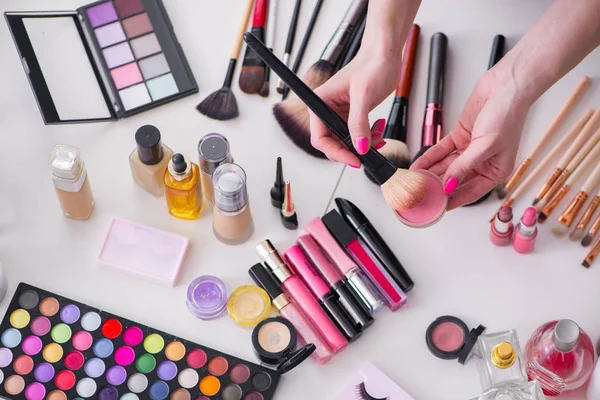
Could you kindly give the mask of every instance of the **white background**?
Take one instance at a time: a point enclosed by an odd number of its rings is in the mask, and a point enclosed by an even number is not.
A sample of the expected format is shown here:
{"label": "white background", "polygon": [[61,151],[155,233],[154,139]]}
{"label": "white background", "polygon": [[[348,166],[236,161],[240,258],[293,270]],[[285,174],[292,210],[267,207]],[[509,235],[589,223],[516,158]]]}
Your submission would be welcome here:
{"label": "white background", "polygon": [[[298,151],[280,130],[271,114],[271,106],[279,99],[243,95],[234,83],[241,117],[228,123],[209,120],[194,110],[198,102],[221,85],[242,10],[242,0],[165,0],[165,4],[200,87],[199,94],[117,122],[63,126],[44,126],[6,26],[0,26],[0,128],[3,152],[0,161],[0,257],[9,279],[8,299],[21,280],[171,333],[253,361],[249,330],[238,327],[226,315],[215,321],[204,322],[192,316],[185,307],[186,284],[199,275],[213,274],[222,278],[230,290],[251,282],[245,271],[257,261],[252,247],[267,237],[283,252],[300,232],[286,231],[279,222],[278,212],[269,203],[268,192],[273,181],[276,156],[283,156],[285,179],[291,179],[301,226],[326,210],[333,192],[358,204],[395,251],[416,282],[406,307],[393,314],[384,309],[366,335],[325,366],[318,366],[311,360],[282,378],[276,399],[332,399],[348,377],[369,359],[418,400],[462,400],[478,395],[480,388],[474,361],[463,367],[456,362],[438,360],[428,352],[424,338],[428,324],[439,316],[449,314],[462,318],[471,328],[484,323],[489,332],[517,328],[523,346],[534,328],[551,319],[570,318],[580,323],[595,341],[600,334],[598,314],[600,272],[596,266],[586,271],[579,265],[587,252],[578,245],[551,237],[549,223],[542,227],[534,254],[523,256],[508,248],[496,248],[488,242],[488,219],[500,202],[493,199],[482,205],[449,213],[436,227],[415,231],[396,222],[375,187],[363,178],[362,171],[346,170],[336,188],[343,166],[316,160]],[[152,123],[161,130],[165,144],[197,161],[196,145],[202,134],[220,132],[229,138],[235,160],[247,170],[256,231],[245,245],[227,248],[212,236],[210,210],[195,222],[181,221],[169,216],[163,200],[153,198],[131,182],[128,160],[137,127]],[[504,33],[511,48],[551,2],[547,1],[487,0],[450,1],[425,0],[417,17],[421,32],[410,117],[410,148],[418,150],[425,97],[430,36],[440,30],[448,35],[449,44],[444,112],[447,131],[451,128],[478,76],[486,69],[493,36]],[[96,256],[109,221],[115,215],[188,236],[193,243],[177,288],[164,287],[95,266]],[[53,145],[61,143],[79,146],[86,161],[96,201],[95,213],[88,222],[75,222],[62,217],[46,163]],[[546,93],[532,109],[524,133],[522,154],[532,148],[583,74],[591,76],[593,84],[560,133],[585,109],[600,106],[598,85],[600,54],[598,50]],[[349,0],[327,0],[324,5],[300,73],[316,60],[341,18]],[[73,0],[50,3],[45,1],[3,0],[1,10],[72,10],[85,3]],[[281,0],[275,52],[281,54],[294,1]],[[314,0],[304,0],[296,47],[312,11]],[[387,117],[391,98],[373,112],[372,119]],[[561,397],[565,400],[584,399],[583,391]],[[519,201],[514,212],[520,216],[528,200]],[[0,306],[5,311],[7,299]]]}

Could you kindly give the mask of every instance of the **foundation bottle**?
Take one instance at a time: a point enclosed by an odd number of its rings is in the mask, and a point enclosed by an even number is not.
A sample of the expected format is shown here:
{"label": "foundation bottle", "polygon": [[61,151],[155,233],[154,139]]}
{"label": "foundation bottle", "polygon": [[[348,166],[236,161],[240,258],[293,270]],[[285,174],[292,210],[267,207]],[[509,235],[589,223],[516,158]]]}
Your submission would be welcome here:
{"label": "foundation bottle", "polygon": [[222,135],[218,133],[210,133],[201,138],[198,144],[199,162],[202,186],[205,198],[213,204],[214,200],[212,177],[217,168],[221,165],[227,163],[232,163],[233,159],[230,153],[230,146],[228,140]]}
{"label": "foundation bottle", "polygon": [[82,160],[80,152],[77,148],[65,145],[57,145],[52,151],[49,163],[52,173],[53,183],[63,212],[66,216],[76,220],[85,220],[89,218],[92,212],[94,204],[93,195],[83,160]]}
{"label": "foundation bottle", "polygon": [[149,125],[141,126],[136,132],[135,139],[137,147],[133,151],[129,157],[130,165],[134,181],[148,192],[157,197],[164,195],[165,187],[163,179],[170,159],[173,155],[173,151],[168,147],[162,144],[160,131],[155,126]]}
{"label": "foundation bottle", "polygon": [[190,161],[181,154],[175,153],[169,162],[168,167],[164,175],[164,181],[167,205],[170,214],[178,218],[192,220],[198,218],[202,209],[203,203],[202,190],[199,175],[199,167]]}
{"label": "foundation bottle", "polygon": [[218,239],[224,243],[229,244],[241,244],[250,238],[253,232],[254,226],[249,204],[246,182],[246,174],[238,164],[224,164],[217,168],[213,175],[212,183],[214,190],[213,232]]}

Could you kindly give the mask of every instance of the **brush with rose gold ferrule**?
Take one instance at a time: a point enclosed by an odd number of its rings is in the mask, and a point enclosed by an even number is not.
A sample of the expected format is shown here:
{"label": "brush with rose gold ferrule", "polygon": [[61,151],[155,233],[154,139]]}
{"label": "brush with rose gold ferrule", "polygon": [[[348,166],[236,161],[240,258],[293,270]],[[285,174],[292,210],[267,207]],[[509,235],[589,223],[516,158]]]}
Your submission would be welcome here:
{"label": "brush with rose gold ferrule", "polygon": [[582,263],[582,266],[589,268],[593,263],[600,252],[600,237],[599,237],[594,244],[592,248]]}
{"label": "brush with rose gold ferrule", "polygon": [[593,199],[574,229],[569,236],[570,240],[574,241],[578,241],[582,239],[585,230],[587,226],[592,219],[596,211],[600,205],[600,193],[599,191]]}
{"label": "brush with rose gold ferrule", "polygon": [[592,225],[587,233],[583,238],[581,241],[581,246],[586,247],[590,245],[600,230],[600,215],[598,215],[598,216]]}

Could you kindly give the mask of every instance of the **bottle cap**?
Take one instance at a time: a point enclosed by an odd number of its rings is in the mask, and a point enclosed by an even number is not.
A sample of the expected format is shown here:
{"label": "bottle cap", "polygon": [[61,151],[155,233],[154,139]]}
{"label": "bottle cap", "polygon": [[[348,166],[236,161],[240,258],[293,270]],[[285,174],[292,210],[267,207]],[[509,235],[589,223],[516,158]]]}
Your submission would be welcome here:
{"label": "bottle cap", "polygon": [[201,138],[198,144],[198,150],[200,161],[200,166],[201,170],[211,175],[214,173],[219,166],[225,163],[232,163],[232,158],[230,152],[230,146],[226,137],[218,133],[212,133],[206,135]]}
{"label": "bottle cap", "polygon": [[135,139],[137,146],[137,151],[141,162],[146,165],[153,165],[157,164],[162,160],[164,155],[161,140],[161,135],[159,130],[153,125],[145,125],[136,130]]}
{"label": "bottle cap", "polygon": [[271,309],[271,300],[265,290],[256,286],[250,285],[245,285],[237,288],[229,297],[227,304],[227,309],[231,318],[238,324],[244,327],[253,327],[265,319],[269,317]]}
{"label": "bottle cap", "polygon": [[181,153],[176,153],[169,162],[168,166],[168,170],[172,177],[177,180],[181,181],[188,177],[191,172],[191,164]]}
{"label": "bottle cap", "polygon": [[237,212],[244,208],[248,202],[248,196],[246,184],[246,175],[244,171],[238,164],[226,163],[217,168],[213,175],[212,180],[214,191],[214,203],[217,208],[224,212]]}
{"label": "bottle cap", "polygon": [[49,163],[52,172],[55,177],[67,180],[76,180],[81,174],[84,169],[84,164],[78,148],[66,145],[56,145],[52,151]]}
{"label": "bottle cap", "polygon": [[571,320],[565,319],[566,320],[561,320],[555,325],[552,338],[554,344],[556,348],[562,352],[568,352],[573,350],[576,346],[580,336],[580,328],[575,322]]}
{"label": "bottle cap", "polygon": [[504,369],[511,367],[517,359],[517,355],[512,344],[506,342],[502,342],[494,347],[491,354],[491,358],[493,363],[499,368]]}

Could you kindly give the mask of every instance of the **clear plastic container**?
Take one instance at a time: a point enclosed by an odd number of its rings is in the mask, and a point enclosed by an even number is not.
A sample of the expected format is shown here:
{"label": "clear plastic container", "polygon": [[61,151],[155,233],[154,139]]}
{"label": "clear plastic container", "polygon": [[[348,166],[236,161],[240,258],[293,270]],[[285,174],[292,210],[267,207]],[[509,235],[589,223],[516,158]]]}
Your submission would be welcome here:
{"label": "clear plastic container", "polygon": [[595,358],[593,343],[587,334],[574,322],[570,320],[550,321],[539,327],[532,335],[526,347],[526,366],[529,379],[539,381],[545,394],[551,396],[561,395],[564,391],[573,390],[582,386],[589,378],[593,370]]}

